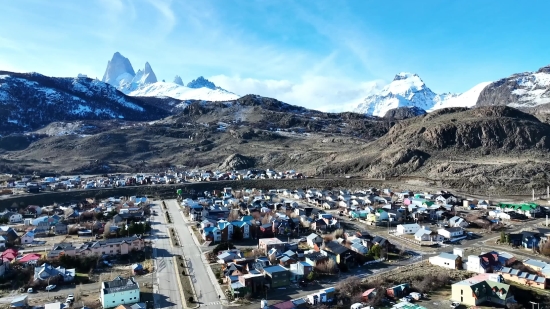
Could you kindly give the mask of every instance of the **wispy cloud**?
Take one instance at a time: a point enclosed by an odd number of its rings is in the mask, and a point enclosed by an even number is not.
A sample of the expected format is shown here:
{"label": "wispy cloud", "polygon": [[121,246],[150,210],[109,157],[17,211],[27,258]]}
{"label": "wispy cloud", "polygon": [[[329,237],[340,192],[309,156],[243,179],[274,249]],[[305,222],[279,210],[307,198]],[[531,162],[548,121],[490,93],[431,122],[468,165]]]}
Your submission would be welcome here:
{"label": "wispy cloud", "polygon": [[217,75],[209,78],[215,83],[221,87],[234,92],[240,95],[253,94],[276,98],[284,102],[324,111],[333,112],[350,111],[367,96],[381,89],[384,84],[382,80],[368,81],[364,82],[325,76],[310,76],[301,78],[299,82],[294,82],[287,80],[278,80],[268,79],[264,80],[234,76]]}
{"label": "wispy cloud", "polygon": [[148,0],[149,4],[153,6],[161,15],[161,17],[157,22],[163,34],[166,35],[170,33],[174,28],[177,22],[175,13],[172,8],[172,0]]}

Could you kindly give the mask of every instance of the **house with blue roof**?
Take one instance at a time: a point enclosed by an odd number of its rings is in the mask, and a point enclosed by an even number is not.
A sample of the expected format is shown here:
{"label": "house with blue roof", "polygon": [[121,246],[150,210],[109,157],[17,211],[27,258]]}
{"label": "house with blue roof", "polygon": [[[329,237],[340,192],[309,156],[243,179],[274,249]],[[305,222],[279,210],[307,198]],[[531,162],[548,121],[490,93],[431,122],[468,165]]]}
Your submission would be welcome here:
{"label": "house with blue roof", "polygon": [[232,239],[233,233],[233,227],[234,227],[230,222],[223,220],[219,220],[217,223],[217,227],[221,232],[221,241],[227,241]]}
{"label": "house with blue roof", "polygon": [[543,276],[538,276],[537,274],[533,274],[526,272],[521,271],[518,269],[513,269],[508,267],[504,267],[497,272],[506,280],[510,280],[526,286],[539,288],[540,289],[547,289],[547,279]]}
{"label": "house with blue roof", "polygon": [[243,239],[249,239],[250,237],[250,226],[249,222],[251,221],[234,221],[230,224],[233,225],[233,232],[235,229],[239,229],[241,232],[242,237],[243,235]]}
{"label": "house with blue roof", "polygon": [[206,227],[208,228],[204,228],[202,234],[203,239],[207,241],[211,241],[215,242],[217,241],[221,241],[221,232],[219,228],[217,227]]}

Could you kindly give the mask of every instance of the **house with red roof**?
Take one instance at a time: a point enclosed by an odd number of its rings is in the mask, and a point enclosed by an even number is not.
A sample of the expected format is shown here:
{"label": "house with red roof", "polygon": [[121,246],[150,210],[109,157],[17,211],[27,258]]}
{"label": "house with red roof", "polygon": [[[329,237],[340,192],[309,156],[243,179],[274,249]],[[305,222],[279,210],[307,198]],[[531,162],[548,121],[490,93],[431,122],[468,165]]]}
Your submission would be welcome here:
{"label": "house with red roof", "polygon": [[21,258],[18,261],[25,264],[36,264],[38,260],[42,259],[42,255],[37,253],[28,253],[30,254],[26,254]]}
{"label": "house with red roof", "polygon": [[10,248],[10,249],[5,250],[0,256],[1,257],[3,261],[10,262],[11,262],[16,259],[16,258],[18,255],[18,251]]}

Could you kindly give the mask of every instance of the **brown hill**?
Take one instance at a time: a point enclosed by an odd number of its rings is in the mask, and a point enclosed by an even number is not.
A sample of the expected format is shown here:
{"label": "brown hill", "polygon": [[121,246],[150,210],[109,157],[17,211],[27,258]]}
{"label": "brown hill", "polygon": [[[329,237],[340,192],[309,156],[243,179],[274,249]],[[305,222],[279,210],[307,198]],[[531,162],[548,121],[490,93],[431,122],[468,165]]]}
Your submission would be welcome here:
{"label": "brown hill", "polygon": [[550,126],[531,115],[509,107],[501,106],[492,106],[473,109],[459,108],[439,110],[429,114],[405,120],[398,123],[385,135],[376,141],[365,146],[360,154],[350,160],[335,159],[336,163],[326,168],[328,172],[334,173],[342,170],[348,173],[364,172],[368,177],[381,178],[405,176],[414,176],[423,177],[444,183],[465,188],[476,186],[516,186],[516,190],[526,190],[532,186],[545,186],[550,176],[546,171],[549,166],[546,162],[550,145]]}

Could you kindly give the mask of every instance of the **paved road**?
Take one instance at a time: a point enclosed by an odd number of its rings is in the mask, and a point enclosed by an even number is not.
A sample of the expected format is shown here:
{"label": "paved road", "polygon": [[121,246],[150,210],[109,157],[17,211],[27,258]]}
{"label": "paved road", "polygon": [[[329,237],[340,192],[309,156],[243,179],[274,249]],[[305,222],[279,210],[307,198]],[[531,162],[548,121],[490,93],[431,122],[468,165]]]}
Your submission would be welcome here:
{"label": "paved road", "polygon": [[190,269],[191,278],[197,294],[198,301],[201,307],[220,308],[224,299],[220,300],[219,296],[223,296],[218,285],[212,282],[215,278],[203,255],[201,250],[194,238],[187,222],[184,221],[182,212],[180,210],[177,200],[165,200],[168,209],[173,219],[173,225],[179,237],[180,242],[183,247],[183,253],[188,262],[188,266]]}
{"label": "paved road", "polygon": [[[152,228],[153,256],[155,260],[155,271],[153,281],[153,289],[155,300],[155,308],[179,308],[182,303],[178,282],[177,271],[173,261],[173,255],[180,255],[180,248],[173,248],[170,244],[168,232],[168,226],[163,215],[152,216]],[[156,200],[151,210],[155,210],[158,214],[162,214],[161,202]]]}

